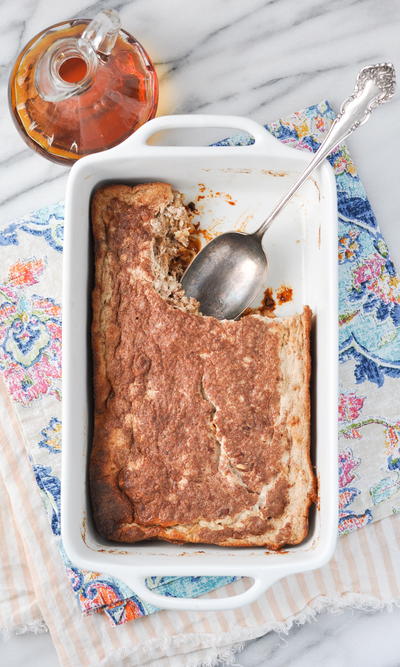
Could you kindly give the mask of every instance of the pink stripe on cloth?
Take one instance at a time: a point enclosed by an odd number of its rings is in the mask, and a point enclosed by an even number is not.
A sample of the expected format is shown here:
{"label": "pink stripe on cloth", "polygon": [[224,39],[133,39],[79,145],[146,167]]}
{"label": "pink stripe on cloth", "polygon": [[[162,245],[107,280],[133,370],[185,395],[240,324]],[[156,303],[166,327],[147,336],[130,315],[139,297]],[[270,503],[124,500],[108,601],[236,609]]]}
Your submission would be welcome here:
{"label": "pink stripe on cloth", "polygon": [[12,509],[6,488],[0,476],[0,543],[1,547],[0,570],[0,635],[6,638],[11,634],[21,634],[28,631],[37,632],[47,631],[33,588],[31,577],[19,535],[14,522]]}
{"label": "pink stripe on cloth", "polygon": [[372,554],[377,549],[372,543],[371,545],[367,535],[367,531],[359,531],[359,541],[361,545],[362,557],[364,559],[370,585],[371,594],[375,597],[381,597],[382,593],[378,578],[378,571],[374,562]]}
{"label": "pink stripe on cloth", "polygon": [[387,546],[387,552],[389,555],[389,563],[387,567],[387,575],[390,576],[390,587],[392,591],[395,591],[395,595],[400,598],[400,569],[398,566],[398,555],[400,547],[400,543],[396,539],[396,532],[400,534],[400,520],[395,525],[394,523],[395,531],[390,530],[390,524],[382,521],[378,523],[378,531],[382,531],[383,535],[380,538],[380,544],[382,547],[382,551]]}

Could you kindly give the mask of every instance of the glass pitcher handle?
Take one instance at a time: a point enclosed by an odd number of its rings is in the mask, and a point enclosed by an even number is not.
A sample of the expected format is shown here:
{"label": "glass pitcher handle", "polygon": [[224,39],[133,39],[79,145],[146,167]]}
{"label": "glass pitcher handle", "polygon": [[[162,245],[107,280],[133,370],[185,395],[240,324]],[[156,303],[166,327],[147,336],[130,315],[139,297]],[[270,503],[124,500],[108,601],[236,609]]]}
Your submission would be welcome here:
{"label": "glass pitcher handle", "polygon": [[121,25],[118,14],[114,10],[111,9],[100,12],[93,18],[84,31],[81,36],[80,41],[89,42],[94,51],[101,55],[107,56],[110,55],[114,47]]}

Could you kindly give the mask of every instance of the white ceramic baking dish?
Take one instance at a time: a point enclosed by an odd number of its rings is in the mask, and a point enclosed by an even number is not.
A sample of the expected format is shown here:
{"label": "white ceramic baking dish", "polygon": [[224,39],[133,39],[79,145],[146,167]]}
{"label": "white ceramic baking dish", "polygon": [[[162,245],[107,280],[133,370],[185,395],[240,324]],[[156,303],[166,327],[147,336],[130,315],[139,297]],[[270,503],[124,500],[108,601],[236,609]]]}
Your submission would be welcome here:
{"label": "white ceramic baking dish", "polygon": [[[92,265],[89,208],[92,193],[101,183],[114,182],[138,183],[159,180],[169,182],[185,194],[187,202],[195,200],[200,210],[202,226],[216,232],[229,229],[252,230],[259,224],[310,159],[310,155],[284,145],[258,124],[241,117],[191,115],[160,117],[149,122],[118,147],[83,159],[72,167],[67,186],[65,232],[63,314],[63,442],[62,465],[62,537],[67,554],[76,565],[91,570],[108,573],[123,581],[145,600],[161,608],[196,610],[233,608],[253,601],[274,582],[287,575],[320,567],[330,559],[336,542],[338,497],[337,468],[337,219],[335,181],[330,165],[325,163],[285,209],[265,238],[269,260],[268,286],[276,288],[283,284],[293,288],[293,299],[276,310],[279,316],[297,312],[307,303],[314,312],[313,352],[312,453],[319,484],[319,506],[312,511],[309,535],[303,543],[277,554],[261,548],[227,548],[204,545],[178,545],[155,541],[122,546],[102,539],[93,528],[87,485],[87,461],[90,448],[92,398],[90,342],[89,338]],[[231,575],[253,577],[254,584],[242,594],[222,599],[163,597],[146,588],[145,576]],[[148,140],[161,130],[177,128],[226,128],[245,131],[254,137],[254,145],[235,147],[149,145]]]}

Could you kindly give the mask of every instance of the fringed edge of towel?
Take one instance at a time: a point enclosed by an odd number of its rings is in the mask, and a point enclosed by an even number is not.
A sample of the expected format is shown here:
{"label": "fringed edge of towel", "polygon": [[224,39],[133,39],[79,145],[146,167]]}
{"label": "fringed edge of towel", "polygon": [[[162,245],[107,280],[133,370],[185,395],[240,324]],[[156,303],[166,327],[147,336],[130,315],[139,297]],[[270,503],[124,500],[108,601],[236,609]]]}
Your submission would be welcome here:
{"label": "fringed edge of towel", "polygon": [[41,619],[30,623],[22,624],[14,626],[10,626],[0,627],[0,637],[5,641],[9,640],[11,637],[19,635],[28,634],[26,633],[40,634],[48,632],[48,628],[45,622]]}
{"label": "fringed edge of towel", "polygon": [[[243,630],[220,635],[198,634],[167,637],[152,640],[142,647],[134,647],[136,660],[133,664],[141,665],[158,664],[159,655],[168,656],[173,655],[185,657],[185,667],[216,667],[222,664],[236,666],[235,655],[244,649],[246,642],[264,635],[270,632],[286,635],[294,625],[300,626],[315,619],[320,612],[340,613],[349,607],[369,612],[373,612],[385,609],[389,611],[396,607],[400,607],[400,599],[394,598],[386,601],[370,596],[354,593],[344,593],[342,596],[334,599],[320,596],[309,602],[307,607],[283,621],[260,626],[256,630],[250,631]],[[103,664],[103,667],[111,667],[117,661],[127,657],[133,652],[126,647],[110,654]],[[185,651],[180,654],[179,647],[184,645]],[[217,641],[221,642],[221,646],[216,646]],[[174,653],[170,653],[172,648],[176,649]]]}
{"label": "fringed edge of towel", "polygon": [[[321,612],[326,612],[339,614],[343,612],[348,608],[357,609],[361,611],[373,613],[381,610],[392,611],[395,607],[400,609],[400,599],[393,599],[389,601],[383,601],[379,599],[360,594],[348,593],[339,598],[334,600],[320,596],[310,603],[310,605],[297,615],[289,618],[283,622],[273,624],[270,629],[245,640],[242,637],[242,643],[239,643],[217,649],[211,654],[200,661],[196,659],[192,662],[187,662],[187,667],[216,667],[223,665],[238,667],[235,656],[245,648],[246,642],[264,635],[270,632],[274,632],[287,635],[294,625],[298,626],[305,625],[305,623],[315,621]],[[232,641],[238,640],[237,635],[232,637]]]}

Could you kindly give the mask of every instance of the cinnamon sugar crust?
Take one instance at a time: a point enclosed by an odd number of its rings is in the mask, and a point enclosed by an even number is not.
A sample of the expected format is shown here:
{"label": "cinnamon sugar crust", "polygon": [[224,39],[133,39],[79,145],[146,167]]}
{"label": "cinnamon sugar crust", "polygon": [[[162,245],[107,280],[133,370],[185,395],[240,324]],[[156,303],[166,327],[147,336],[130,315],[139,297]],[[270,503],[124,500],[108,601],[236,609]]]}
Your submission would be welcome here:
{"label": "cinnamon sugar crust", "polygon": [[192,221],[179,193],[163,182],[136,186],[116,185],[100,188],[92,198],[92,222],[95,245],[95,282],[92,300],[92,340],[94,371],[94,433],[89,472],[92,507],[97,530],[106,538],[123,543],[155,538],[171,541],[212,543],[224,546],[262,546],[274,549],[301,542],[307,536],[309,507],[315,496],[315,480],[310,460],[310,340],[311,310],[306,306],[302,314],[280,320],[250,314],[238,321],[222,321],[199,315],[197,302],[185,296],[178,281],[182,268],[177,259],[187,251]]}

